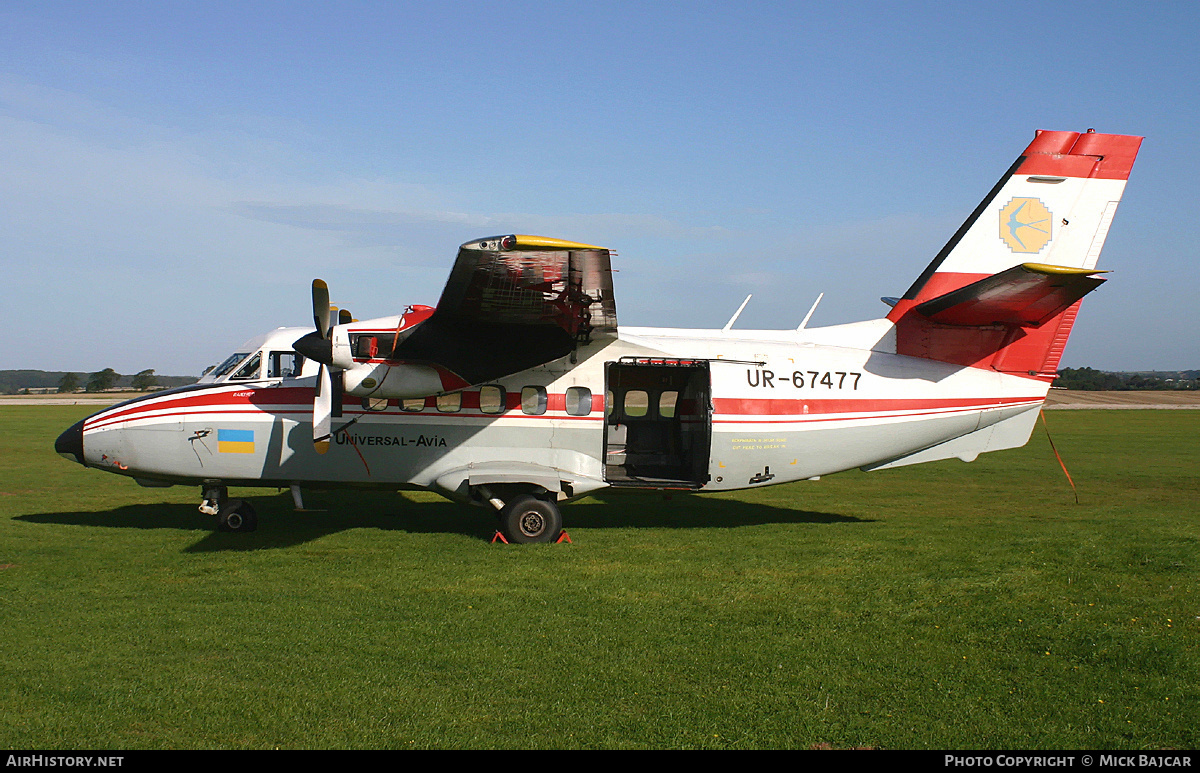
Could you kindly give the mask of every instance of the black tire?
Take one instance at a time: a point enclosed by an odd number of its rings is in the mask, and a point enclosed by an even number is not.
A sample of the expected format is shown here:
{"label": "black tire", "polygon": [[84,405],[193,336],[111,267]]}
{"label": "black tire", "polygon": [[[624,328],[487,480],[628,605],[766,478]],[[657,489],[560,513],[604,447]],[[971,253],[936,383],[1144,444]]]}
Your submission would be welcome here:
{"label": "black tire", "polygon": [[509,542],[523,544],[552,542],[558,539],[562,531],[562,520],[561,513],[555,504],[529,495],[521,495],[508,502],[500,514],[502,531]]}
{"label": "black tire", "polygon": [[244,533],[256,531],[257,526],[257,517],[254,508],[244,500],[230,499],[218,515],[217,531],[236,533]]}

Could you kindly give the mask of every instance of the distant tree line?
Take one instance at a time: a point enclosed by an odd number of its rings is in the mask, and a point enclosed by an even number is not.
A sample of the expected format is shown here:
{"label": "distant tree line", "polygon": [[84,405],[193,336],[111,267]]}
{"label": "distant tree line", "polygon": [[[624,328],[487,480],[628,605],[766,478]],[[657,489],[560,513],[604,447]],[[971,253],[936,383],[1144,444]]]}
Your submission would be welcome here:
{"label": "distant tree line", "polygon": [[68,372],[63,375],[59,382],[57,390],[58,393],[72,393],[79,390],[79,380],[77,375],[72,372]]}
{"label": "distant tree line", "polygon": [[55,390],[59,393],[71,393],[80,391],[99,392],[111,389],[130,389],[138,391],[148,391],[155,388],[179,386],[196,382],[196,377],[158,376],[153,369],[147,369],[132,375],[121,375],[110,367],[93,373],[65,372],[51,372],[36,370],[0,370],[0,394],[12,394],[25,393],[30,390],[37,391]]}
{"label": "distant tree line", "polygon": [[[91,393],[106,391],[113,388],[122,377],[111,368],[107,368],[89,375],[84,391]],[[157,381],[154,375],[154,369],[146,369],[132,376],[131,383],[131,388],[136,391],[148,391],[157,385]],[[73,373],[66,373],[58,387],[59,392],[75,391],[77,387],[77,379]],[[67,386],[73,387],[68,390]]]}
{"label": "distant tree line", "polygon": [[1133,372],[1107,372],[1085,367],[1076,369],[1068,368],[1059,370],[1053,386],[1059,388],[1092,391],[1178,390],[1200,390],[1200,370]]}

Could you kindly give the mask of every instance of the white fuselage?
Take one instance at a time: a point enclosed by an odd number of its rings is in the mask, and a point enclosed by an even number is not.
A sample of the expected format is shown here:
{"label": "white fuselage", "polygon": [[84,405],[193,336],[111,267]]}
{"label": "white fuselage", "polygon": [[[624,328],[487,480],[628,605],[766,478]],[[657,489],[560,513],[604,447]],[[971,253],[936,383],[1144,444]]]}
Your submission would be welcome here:
{"label": "white fuselage", "polygon": [[[793,331],[696,330],[621,328],[618,338],[584,345],[575,355],[459,392],[413,400],[345,396],[329,453],[317,455],[312,444],[312,417],[316,367],[310,360],[295,374],[268,371],[273,355],[287,353],[303,329],[281,328],[238,349],[246,358],[200,384],[129,401],[91,416],[82,425],[85,464],[133,477],[145,484],[210,484],[268,486],[427,488],[465,502],[477,486],[532,483],[565,500],[605,486],[726,490],[806,479],[858,467],[871,469],[953,457],[971,460],[980,452],[1023,445],[1049,386],[1042,381],[895,354],[893,323],[882,320]],[[262,364],[258,373],[246,369],[256,355]],[[380,331],[396,324],[394,317],[378,321]]]}

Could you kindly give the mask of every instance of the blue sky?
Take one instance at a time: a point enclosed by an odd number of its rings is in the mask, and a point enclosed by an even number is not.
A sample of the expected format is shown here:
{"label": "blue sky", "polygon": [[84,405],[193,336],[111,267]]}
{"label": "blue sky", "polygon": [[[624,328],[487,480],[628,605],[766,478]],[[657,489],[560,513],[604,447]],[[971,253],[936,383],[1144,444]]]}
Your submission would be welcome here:
{"label": "blue sky", "polygon": [[318,276],[329,281],[334,301],[363,318],[400,312],[409,303],[436,303],[459,243],[490,234],[535,233],[612,247],[621,324],[720,327],[750,292],[754,293],[738,327],[795,327],[819,292],[826,295],[810,326],[882,317],[880,296],[901,294],[1039,129],[1095,130],[1147,136],[1100,263],[1112,280],[1086,300],[1062,364],[1117,370],[1200,368],[1195,260],[1200,230],[1200,109],[1199,5],[1184,3],[318,3],[58,3],[41,1],[0,4],[0,254],[9,295],[9,332],[0,344],[0,367],[197,374],[249,337],[279,325],[310,325],[309,283]]}

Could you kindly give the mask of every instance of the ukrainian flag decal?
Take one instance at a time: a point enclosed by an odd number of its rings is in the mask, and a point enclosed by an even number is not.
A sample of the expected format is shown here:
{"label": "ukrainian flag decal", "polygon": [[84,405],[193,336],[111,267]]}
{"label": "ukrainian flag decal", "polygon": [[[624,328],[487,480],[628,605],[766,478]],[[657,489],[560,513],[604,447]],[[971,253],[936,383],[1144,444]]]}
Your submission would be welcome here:
{"label": "ukrainian flag decal", "polygon": [[218,429],[218,453],[254,453],[255,449],[253,430]]}

